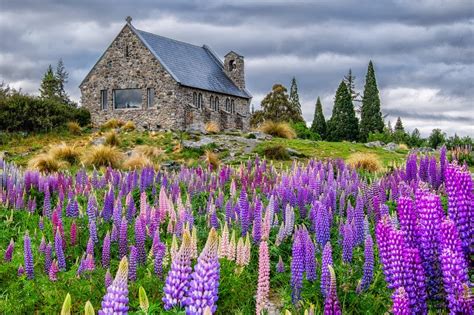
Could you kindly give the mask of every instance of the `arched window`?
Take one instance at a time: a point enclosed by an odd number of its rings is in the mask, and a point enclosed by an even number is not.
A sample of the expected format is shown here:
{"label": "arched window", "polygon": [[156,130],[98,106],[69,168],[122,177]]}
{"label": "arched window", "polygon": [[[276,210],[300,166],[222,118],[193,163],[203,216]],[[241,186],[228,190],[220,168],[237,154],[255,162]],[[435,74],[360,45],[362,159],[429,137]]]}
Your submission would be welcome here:
{"label": "arched window", "polygon": [[197,93],[195,92],[193,92],[193,105],[197,107],[198,103],[197,105]]}
{"label": "arched window", "polygon": [[210,96],[210,101],[209,105],[210,109],[213,109],[214,105],[214,97],[212,96]]}
{"label": "arched window", "polygon": [[231,104],[230,109],[231,113],[235,113],[235,107],[234,100],[231,100]]}
{"label": "arched window", "polygon": [[230,60],[229,63],[229,70],[232,71],[236,68],[235,60]]}
{"label": "arched window", "polygon": [[213,110],[218,111],[219,109],[219,99],[216,95],[215,100],[215,109]]}
{"label": "arched window", "polygon": [[230,99],[228,98],[226,98],[225,106],[225,110],[228,112],[230,112]]}
{"label": "arched window", "polygon": [[199,93],[198,98],[198,108],[201,109],[203,108],[203,98],[201,93]]}

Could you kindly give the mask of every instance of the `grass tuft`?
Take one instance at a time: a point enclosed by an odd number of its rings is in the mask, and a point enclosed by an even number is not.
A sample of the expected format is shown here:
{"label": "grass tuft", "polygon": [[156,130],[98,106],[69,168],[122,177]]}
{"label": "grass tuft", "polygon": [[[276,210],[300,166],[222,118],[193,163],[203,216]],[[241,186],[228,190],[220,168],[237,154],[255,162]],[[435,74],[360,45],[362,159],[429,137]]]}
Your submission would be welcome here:
{"label": "grass tuft", "polygon": [[206,163],[214,169],[217,169],[219,166],[220,162],[218,154],[217,154],[210,150],[206,150],[204,154]]}
{"label": "grass tuft", "polygon": [[164,151],[161,149],[160,148],[149,145],[139,145],[134,148],[134,151],[145,156],[150,159],[154,159],[159,158],[162,154],[163,156]]}
{"label": "grass tuft", "polygon": [[379,158],[376,154],[368,153],[362,153],[358,152],[350,155],[347,161],[348,164],[354,168],[361,170],[364,170],[370,172],[377,172],[381,170],[382,169],[382,165]]}
{"label": "grass tuft", "polygon": [[127,131],[134,131],[136,128],[136,126],[134,122],[132,121],[128,121],[122,126],[122,130]]}
{"label": "grass tuft", "polygon": [[219,125],[215,122],[212,121],[205,124],[205,131],[208,133],[215,134],[220,132],[220,130]]}
{"label": "grass tuft", "polygon": [[288,139],[293,139],[296,137],[296,133],[294,130],[289,124],[285,122],[281,122],[265,121],[260,128],[261,131],[270,135],[277,137]]}
{"label": "grass tuft", "polygon": [[105,137],[105,144],[109,145],[110,146],[119,146],[120,144],[120,139],[116,131],[111,131],[107,133]]}
{"label": "grass tuft", "polygon": [[146,167],[148,166],[152,166],[153,164],[149,158],[142,154],[133,154],[124,162],[122,167],[127,170],[141,169]]}
{"label": "grass tuft", "polygon": [[47,153],[43,153],[35,157],[29,161],[28,166],[29,169],[33,169],[45,173],[52,173],[68,167],[68,163],[57,159],[52,155]]}
{"label": "grass tuft", "polygon": [[121,164],[123,159],[123,154],[115,147],[104,145],[100,145],[98,146],[94,146],[89,149],[85,151],[82,157],[82,162],[86,165],[91,166],[100,167],[104,166],[105,167],[109,166],[114,168],[118,168]]}
{"label": "grass tuft", "polygon": [[61,144],[53,147],[47,152],[53,157],[53,158],[67,162],[72,165],[78,163],[80,160],[80,156],[81,154],[80,149],[73,145],[68,145],[64,143]]}
{"label": "grass tuft", "polygon": [[74,135],[80,135],[82,131],[82,129],[78,122],[72,121],[71,121],[66,124],[66,125],[68,129],[69,133],[73,134]]}
{"label": "grass tuft", "polygon": [[282,145],[275,145],[264,148],[263,153],[266,158],[274,160],[287,160],[291,157],[290,156],[286,147]]}
{"label": "grass tuft", "polygon": [[108,129],[113,129],[118,128],[124,125],[124,122],[118,119],[114,118],[113,118],[105,122],[101,127],[101,129],[107,130]]}

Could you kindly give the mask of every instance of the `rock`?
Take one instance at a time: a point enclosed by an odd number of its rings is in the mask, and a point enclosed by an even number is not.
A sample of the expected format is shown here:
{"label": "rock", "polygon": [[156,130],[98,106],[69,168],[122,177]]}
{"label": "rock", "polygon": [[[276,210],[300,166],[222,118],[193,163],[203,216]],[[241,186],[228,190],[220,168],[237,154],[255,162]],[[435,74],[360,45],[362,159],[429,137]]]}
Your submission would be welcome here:
{"label": "rock", "polygon": [[384,149],[388,151],[393,151],[397,150],[399,146],[398,145],[398,144],[392,142],[388,143],[388,144],[384,146]]}
{"label": "rock", "polygon": [[384,143],[380,141],[375,141],[366,143],[365,142],[365,146],[371,148],[379,148],[383,147]]}
{"label": "rock", "polygon": [[100,138],[96,138],[91,141],[91,144],[97,146],[97,145],[101,145],[105,144],[105,137],[98,137]]}
{"label": "rock", "polygon": [[166,162],[161,164],[161,169],[165,171],[179,171],[181,168],[181,164],[175,161],[168,161]]}
{"label": "rock", "polygon": [[247,138],[261,140],[269,140],[273,137],[272,136],[259,131],[252,131],[247,134]]}
{"label": "rock", "polygon": [[305,154],[302,153],[296,150],[291,148],[287,148],[287,150],[288,154],[292,157],[305,157]]}
{"label": "rock", "polygon": [[202,137],[199,141],[185,140],[184,139],[183,144],[184,148],[193,149],[199,149],[205,146],[215,143],[214,139],[207,137]]}

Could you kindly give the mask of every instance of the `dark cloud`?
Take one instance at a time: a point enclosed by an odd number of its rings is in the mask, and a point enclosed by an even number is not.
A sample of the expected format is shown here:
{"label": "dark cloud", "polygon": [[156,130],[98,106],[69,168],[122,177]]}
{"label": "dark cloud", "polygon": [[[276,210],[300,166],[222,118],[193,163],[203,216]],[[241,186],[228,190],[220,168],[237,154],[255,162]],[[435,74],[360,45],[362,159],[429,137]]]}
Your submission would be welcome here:
{"label": "dark cloud", "polygon": [[150,0],[62,1],[44,0],[14,1],[0,0],[0,79],[29,92],[36,92],[43,73],[47,66],[62,57],[70,73],[70,79],[67,88],[74,99],[79,100],[80,94],[77,86],[121,28],[127,15],[133,16],[136,27],[170,37],[198,44],[208,44],[222,56],[231,49],[245,55],[248,88],[253,94],[256,107],[275,81],[288,85],[294,75],[297,79],[305,118],[311,121],[316,97],[321,96],[326,116],[330,117],[335,89],[350,67],[357,78],[357,89],[362,90],[368,60],[374,61],[384,111],[393,122],[400,115],[408,130],[417,127],[425,133],[439,126],[450,132],[474,135],[474,104],[474,47],[473,6],[471,0],[419,0],[371,1],[367,0],[311,1],[212,1]]}

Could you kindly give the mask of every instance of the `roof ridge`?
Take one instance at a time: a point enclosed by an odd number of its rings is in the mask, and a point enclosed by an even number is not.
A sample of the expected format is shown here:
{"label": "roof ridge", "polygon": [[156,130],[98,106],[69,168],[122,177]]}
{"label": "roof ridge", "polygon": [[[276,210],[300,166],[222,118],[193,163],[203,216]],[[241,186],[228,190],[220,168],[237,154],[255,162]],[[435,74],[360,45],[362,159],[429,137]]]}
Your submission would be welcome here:
{"label": "roof ridge", "polygon": [[160,35],[146,31],[145,31],[138,29],[135,28],[138,32],[145,33],[155,36],[159,37],[172,41],[179,43],[184,44],[191,46],[193,46],[199,48],[203,48],[205,47],[194,44],[186,42],[181,40],[177,40],[172,38]]}

